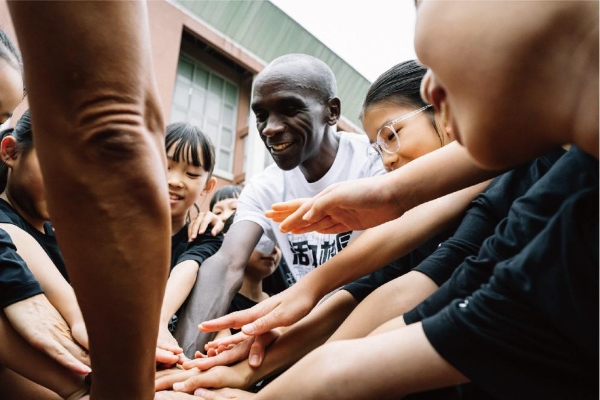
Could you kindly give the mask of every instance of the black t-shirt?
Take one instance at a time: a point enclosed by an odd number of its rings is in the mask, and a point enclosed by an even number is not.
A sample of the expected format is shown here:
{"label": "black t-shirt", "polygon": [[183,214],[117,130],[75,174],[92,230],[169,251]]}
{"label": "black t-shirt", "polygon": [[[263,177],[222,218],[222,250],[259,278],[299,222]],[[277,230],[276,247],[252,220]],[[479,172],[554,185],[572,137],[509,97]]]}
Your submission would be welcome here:
{"label": "black t-shirt", "polygon": [[[480,253],[486,258],[481,274],[461,279],[466,287],[476,287],[467,295],[453,298],[437,314],[432,307],[420,315],[434,315],[422,321],[425,334],[438,353],[480,387],[499,398],[598,398],[598,160],[573,146],[545,176],[511,207],[508,218],[500,224],[494,236],[485,241]],[[457,270],[448,283],[460,283],[462,274]],[[446,299],[450,293],[462,293],[459,286],[445,293]]]}
{"label": "black t-shirt", "polygon": [[453,299],[465,297],[488,281],[497,262],[507,259],[517,254],[541,230],[567,197],[578,190],[598,183],[598,172],[593,166],[597,161],[576,147],[572,147],[570,151],[566,152],[554,165],[549,172],[538,180],[525,195],[518,198],[508,212],[508,216],[501,221],[496,228],[493,235],[485,240],[477,256],[469,257],[458,267],[450,279],[428,298],[415,308],[404,315],[405,322],[409,324],[434,314],[450,303]]}
{"label": "black t-shirt", "polygon": [[28,298],[43,292],[38,282],[28,268],[25,263],[17,253],[16,248],[10,237],[5,231],[0,229],[0,308],[4,308],[12,304]]}
{"label": "black t-shirt", "polygon": [[205,233],[197,236],[192,242],[188,242],[188,236],[187,232],[188,224],[187,224],[171,237],[171,259],[170,268],[172,269],[178,264],[187,260],[193,260],[201,264],[208,258],[215,254],[219,249],[223,241],[223,235],[221,234],[214,236],[210,233],[211,225],[206,229]]}
{"label": "black t-shirt", "polygon": [[360,302],[378,287],[413,269],[427,275],[439,286],[449,279],[456,268],[469,256],[477,254],[484,240],[493,233],[496,226],[507,215],[513,201],[527,192],[531,186],[547,172],[552,166],[565,152],[561,147],[545,155],[505,173],[493,180],[488,187],[473,200],[455,232],[448,238],[453,230],[449,230],[438,235],[414,251],[398,260],[391,265],[383,268],[344,287]]}
{"label": "black t-shirt", "polygon": [[526,193],[534,183],[540,179],[565,152],[561,147],[528,163],[515,168],[495,178],[486,189],[474,199],[453,236],[441,244],[438,249],[415,269],[427,275],[439,286],[448,280],[454,271],[467,257],[477,255],[484,240],[493,234],[496,227],[508,214],[510,208],[514,201]]}
{"label": "black t-shirt", "polygon": [[405,274],[418,265],[436,250],[442,241],[448,238],[452,230],[448,230],[438,235],[410,253],[384,267],[349,284],[342,288],[347,291],[359,302],[363,300],[377,288],[400,276]]}
{"label": "black t-shirt", "polygon": [[47,221],[44,225],[45,232],[43,233],[36,229],[30,224],[5,201],[0,198],[0,222],[12,224],[20,228],[32,236],[37,241],[47,254],[64,278],[69,282],[68,276],[64,261],[61,253],[51,224]]}

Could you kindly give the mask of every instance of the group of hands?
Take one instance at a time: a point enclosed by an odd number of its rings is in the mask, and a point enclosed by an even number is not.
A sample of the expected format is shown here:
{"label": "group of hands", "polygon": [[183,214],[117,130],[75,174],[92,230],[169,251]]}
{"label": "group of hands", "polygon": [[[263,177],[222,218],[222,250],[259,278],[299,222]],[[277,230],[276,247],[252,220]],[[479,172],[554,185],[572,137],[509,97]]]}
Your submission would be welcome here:
{"label": "group of hands", "polygon": [[[232,398],[244,398],[244,392],[228,389],[223,389],[219,392],[209,392],[203,388],[244,388],[249,385],[244,376],[238,375],[228,366],[246,359],[252,367],[258,367],[263,361],[266,349],[280,334],[278,328],[291,325],[307,315],[316,303],[313,298],[294,292],[294,286],[261,302],[252,308],[234,313],[200,324],[199,329],[206,332],[217,331],[229,328],[242,329],[240,333],[208,343],[205,347],[205,354],[197,351],[194,359],[188,359],[166,327],[160,327],[156,353],[157,369],[156,381],[157,399],[184,398],[188,396],[183,393],[192,393],[207,399]],[[299,199],[273,205],[266,215],[279,224],[282,232],[301,233],[316,231],[322,233],[334,233],[365,229],[397,217],[397,210],[390,210],[388,215],[380,210],[387,200],[378,188],[376,183],[369,180],[359,180],[349,184],[335,184],[313,198]],[[6,317],[17,332],[29,343],[75,374],[86,375],[91,372],[87,331],[82,323],[69,326],[44,295],[38,295],[4,308]],[[189,226],[190,241],[206,230],[209,225],[213,226],[211,233],[216,234],[222,230],[223,224],[214,214],[202,213]],[[372,205],[368,210],[364,208],[365,204]]]}

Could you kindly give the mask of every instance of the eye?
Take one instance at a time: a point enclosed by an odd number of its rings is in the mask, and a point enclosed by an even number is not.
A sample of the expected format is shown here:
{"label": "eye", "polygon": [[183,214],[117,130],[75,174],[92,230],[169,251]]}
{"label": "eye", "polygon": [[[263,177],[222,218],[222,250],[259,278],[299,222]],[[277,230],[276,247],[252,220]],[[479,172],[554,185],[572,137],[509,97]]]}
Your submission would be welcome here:
{"label": "eye", "polygon": [[257,123],[262,123],[262,122],[266,121],[267,117],[268,116],[266,112],[264,112],[258,111],[260,112],[255,112],[256,119]]}
{"label": "eye", "polygon": [[283,110],[283,114],[287,116],[293,116],[295,115],[300,111],[298,107],[294,106],[288,106],[290,107],[285,107]]}

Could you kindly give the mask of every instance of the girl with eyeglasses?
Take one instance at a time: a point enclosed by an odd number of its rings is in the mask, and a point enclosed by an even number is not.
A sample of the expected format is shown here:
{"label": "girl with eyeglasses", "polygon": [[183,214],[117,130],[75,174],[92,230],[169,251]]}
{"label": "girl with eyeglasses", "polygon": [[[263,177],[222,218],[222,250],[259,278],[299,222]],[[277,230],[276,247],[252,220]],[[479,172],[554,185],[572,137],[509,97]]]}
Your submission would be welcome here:
{"label": "girl with eyeglasses", "polygon": [[420,85],[426,70],[415,61],[411,60],[396,65],[385,72],[373,83],[368,92],[364,101],[361,116],[363,127],[372,144],[367,153],[373,161],[382,160],[388,172],[398,169],[413,160],[439,148],[453,141],[451,134],[452,129],[440,116],[436,116],[432,107],[424,102],[420,95]]}

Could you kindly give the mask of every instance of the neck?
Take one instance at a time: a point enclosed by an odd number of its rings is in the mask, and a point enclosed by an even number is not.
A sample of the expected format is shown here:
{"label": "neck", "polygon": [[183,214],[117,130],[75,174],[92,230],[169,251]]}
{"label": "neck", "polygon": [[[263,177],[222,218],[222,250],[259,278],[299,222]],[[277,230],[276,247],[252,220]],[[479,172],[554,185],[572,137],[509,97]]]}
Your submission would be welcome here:
{"label": "neck", "polygon": [[17,202],[11,200],[12,196],[8,192],[6,189],[0,196],[3,199],[25,220],[37,230],[45,234],[44,226],[45,220],[36,218],[32,218],[28,213],[23,210],[19,206]]}
{"label": "neck", "polygon": [[176,217],[172,216],[171,219],[171,234],[174,235],[181,229],[185,226],[185,217]]}
{"label": "neck", "polygon": [[322,178],[330,169],[334,162],[339,148],[340,134],[334,131],[332,126],[327,126],[326,131],[317,152],[302,163],[299,167],[306,179],[310,183],[315,182]]}

